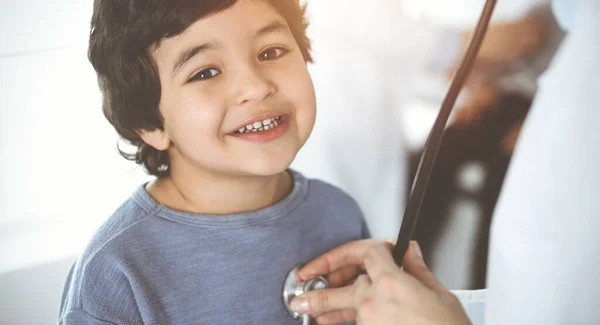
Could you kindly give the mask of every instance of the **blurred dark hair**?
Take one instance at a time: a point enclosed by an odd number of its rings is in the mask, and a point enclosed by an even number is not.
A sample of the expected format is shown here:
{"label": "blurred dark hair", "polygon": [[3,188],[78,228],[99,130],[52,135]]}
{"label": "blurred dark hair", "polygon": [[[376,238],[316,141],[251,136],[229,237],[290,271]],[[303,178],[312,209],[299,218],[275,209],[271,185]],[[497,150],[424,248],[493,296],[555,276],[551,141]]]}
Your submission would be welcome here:
{"label": "blurred dark hair", "polygon": [[[88,56],[97,74],[99,86],[103,96],[103,113],[122,138],[137,148],[136,153],[129,153],[117,147],[122,156],[143,166],[147,173],[160,177],[170,175],[170,164],[167,152],[161,152],[143,142],[136,131],[163,129],[163,119],[159,111],[159,105],[161,90],[157,67],[150,54],[150,48],[159,44],[162,39],[177,36],[199,19],[224,10],[233,5],[238,0],[95,0],[94,4],[89,43]],[[261,0],[267,2],[285,18],[305,60],[311,63],[310,42],[306,35],[307,22],[305,18],[305,6],[300,5],[298,0]]]}

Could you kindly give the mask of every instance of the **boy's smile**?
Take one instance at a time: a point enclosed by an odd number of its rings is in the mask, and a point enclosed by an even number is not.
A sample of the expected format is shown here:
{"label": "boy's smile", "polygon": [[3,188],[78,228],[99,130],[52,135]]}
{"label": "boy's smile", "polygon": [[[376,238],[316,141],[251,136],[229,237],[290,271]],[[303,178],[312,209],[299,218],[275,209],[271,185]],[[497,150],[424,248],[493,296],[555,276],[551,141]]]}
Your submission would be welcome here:
{"label": "boy's smile", "polygon": [[246,140],[260,143],[264,143],[272,141],[284,135],[287,131],[289,127],[289,115],[278,115],[273,117],[264,118],[260,118],[243,124],[238,130],[233,132],[233,136]]}
{"label": "boy's smile", "polygon": [[160,111],[164,119],[164,131],[158,130],[146,132],[144,140],[159,150],[168,149],[171,162],[171,169],[175,174],[182,169],[188,172],[254,176],[272,176],[287,169],[309,136],[315,120],[315,96],[312,82],[307,70],[306,63],[285,19],[265,1],[240,0],[231,7],[221,12],[198,20],[179,36],[162,40],[152,52],[159,72],[161,87]]}

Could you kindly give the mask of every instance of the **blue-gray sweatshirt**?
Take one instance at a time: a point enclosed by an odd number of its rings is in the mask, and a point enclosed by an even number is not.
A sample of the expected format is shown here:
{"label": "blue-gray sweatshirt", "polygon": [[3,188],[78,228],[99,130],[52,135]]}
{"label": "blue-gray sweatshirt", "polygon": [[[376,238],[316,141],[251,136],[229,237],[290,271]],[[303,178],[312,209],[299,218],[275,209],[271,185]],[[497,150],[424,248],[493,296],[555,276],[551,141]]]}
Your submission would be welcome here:
{"label": "blue-gray sweatshirt", "polygon": [[290,171],[295,179],[292,193],[282,201],[259,211],[223,216],[193,214],[175,211],[155,202],[142,186],[100,228],[72,269],[65,286],[59,324],[64,325],[87,324],[101,325],[114,324],[124,325],[151,324],[161,325],[212,324],[224,325],[259,324],[288,325],[299,324],[287,314],[282,302],[282,284],[287,273],[290,269],[346,242],[369,237],[368,230],[356,202],[339,189],[320,181],[307,179],[297,172]]}

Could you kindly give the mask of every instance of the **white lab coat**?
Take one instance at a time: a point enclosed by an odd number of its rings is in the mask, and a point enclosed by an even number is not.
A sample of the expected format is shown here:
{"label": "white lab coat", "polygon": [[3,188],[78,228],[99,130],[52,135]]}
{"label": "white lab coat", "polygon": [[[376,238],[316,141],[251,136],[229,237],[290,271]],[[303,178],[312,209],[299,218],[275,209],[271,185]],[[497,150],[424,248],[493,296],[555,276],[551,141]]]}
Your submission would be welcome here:
{"label": "white lab coat", "polygon": [[[553,3],[557,18],[562,22],[573,22],[569,33],[548,71],[542,77],[537,95],[515,151],[495,213],[491,231],[488,274],[488,289],[485,307],[485,325],[528,324],[600,324],[600,282],[598,278],[600,267],[600,245],[596,239],[600,233],[600,113],[598,106],[600,98],[600,1],[596,0],[563,0],[563,3]],[[523,5],[526,1],[498,1],[498,17],[510,20],[510,15],[502,12],[503,5],[526,9]],[[452,22],[450,10],[441,15],[429,13],[427,17],[440,17],[442,23]],[[478,15],[468,19],[459,14],[456,20],[460,25],[469,20],[474,23]],[[508,11],[518,18],[522,11]],[[478,1],[477,8],[482,8],[483,0]],[[572,13],[561,11],[570,8]],[[466,8],[462,5],[455,8]]]}
{"label": "white lab coat", "polygon": [[489,284],[486,324],[600,324],[600,245],[597,239],[600,232],[600,159],[600,62],[600,0],[580,0],[570,31],[550,69],[542,78],[539,91],[522,133],[495,213],[492,229],[488,278]]}

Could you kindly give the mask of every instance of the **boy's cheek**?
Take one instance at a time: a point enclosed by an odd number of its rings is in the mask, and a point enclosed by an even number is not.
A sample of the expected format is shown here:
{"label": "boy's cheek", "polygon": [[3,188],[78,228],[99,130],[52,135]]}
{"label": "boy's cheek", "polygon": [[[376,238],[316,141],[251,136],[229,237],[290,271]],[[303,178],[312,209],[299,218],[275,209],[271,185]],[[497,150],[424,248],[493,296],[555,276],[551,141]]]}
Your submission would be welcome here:
{"label": "boy's cheek", "polygon": [[296,114],[296,118],[298,126],[298,134],[300,138],[303,143],[307,140],[312,132],[316,119],[316,108],[313,102],[308,102],[302,107],[304,108],[299,108]]}
{"label": "boy's cheek", "polygon": [[313,81],[305,65],[297,68],[292,72],[285,75],[282,81],[286,90],[292,98],[305,102],[312,103],[312,106],[314,106],[315,98],[315,91]]}

